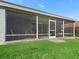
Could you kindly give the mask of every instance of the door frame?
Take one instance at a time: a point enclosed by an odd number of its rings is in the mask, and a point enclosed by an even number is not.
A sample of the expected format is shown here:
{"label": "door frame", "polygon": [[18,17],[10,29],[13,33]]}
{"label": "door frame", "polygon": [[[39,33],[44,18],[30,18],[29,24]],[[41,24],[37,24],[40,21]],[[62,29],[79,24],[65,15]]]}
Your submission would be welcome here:
{"label": "door frame", "polygon": [[[56,20],[53,20],[49,19],[49,39],[57,38],[56,37]],[[55,22],[55,29],[53,30],[50,29],[50,22],[53,22],[51,23]],[[50,31],[55,31],[54,35],[55,33],[55,36],[51,36],[50,33]]]}

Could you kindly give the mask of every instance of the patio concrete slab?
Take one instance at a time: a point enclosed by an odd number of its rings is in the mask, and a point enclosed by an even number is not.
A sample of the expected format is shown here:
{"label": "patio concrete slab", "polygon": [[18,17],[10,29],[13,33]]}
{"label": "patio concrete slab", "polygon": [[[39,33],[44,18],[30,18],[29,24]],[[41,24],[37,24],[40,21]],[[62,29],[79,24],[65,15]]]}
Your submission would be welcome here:
{"label": "patio concrete slab", "polygon": [[65,43],[67,41],[63,40],[53,39],[48,40],[55,43]]}

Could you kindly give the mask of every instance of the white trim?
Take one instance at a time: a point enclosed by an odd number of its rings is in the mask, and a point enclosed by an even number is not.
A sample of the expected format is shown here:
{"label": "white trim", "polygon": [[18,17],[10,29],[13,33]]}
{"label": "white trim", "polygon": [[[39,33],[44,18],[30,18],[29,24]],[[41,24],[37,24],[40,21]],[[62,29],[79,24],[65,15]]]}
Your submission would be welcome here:
{"label": "white trim", "polygon": [[36,16],[36,39],[38,39],[38,16]]}
{"label": "white trim", "polygon": [[63,39],[64,37],[64,19],[63,21]]}

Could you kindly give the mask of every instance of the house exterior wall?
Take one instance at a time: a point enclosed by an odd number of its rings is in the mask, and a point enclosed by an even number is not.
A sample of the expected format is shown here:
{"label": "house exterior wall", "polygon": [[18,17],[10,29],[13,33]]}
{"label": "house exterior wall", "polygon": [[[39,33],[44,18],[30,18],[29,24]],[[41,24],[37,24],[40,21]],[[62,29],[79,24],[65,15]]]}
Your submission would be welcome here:
{"label": "house exterior wall", "polygon": [[79,21],[77,21],[76,23],[75,21],[75,26],[76,30],[75,31],[76,37],[79,37]]}
{"label": "house exterior wall", "polygon": [[79,37],[79,27],[76,27],[75,33],[76,37]]}
{"label": "house exterior wall", "polygon": [[5,27],[6,15],[5,9],[1,9],[0,7],[0,44],[3,44],[5,41]]}

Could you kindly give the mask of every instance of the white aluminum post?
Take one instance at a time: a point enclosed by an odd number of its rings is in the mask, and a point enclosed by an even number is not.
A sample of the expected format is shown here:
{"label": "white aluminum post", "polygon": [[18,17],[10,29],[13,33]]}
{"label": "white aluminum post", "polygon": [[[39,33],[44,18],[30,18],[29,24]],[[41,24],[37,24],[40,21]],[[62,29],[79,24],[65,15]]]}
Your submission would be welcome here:
{"label": "white aluminum post", "polygon": [[55,21],[55,37],[56,35],[56,19]]}
{"label": "white aluminum post", "polygon": [[48,31],[49,35],[49,40],[50,38],[50,18],[49,21],[49,28],[48,26],[49,33]]}
{"label": "white aluminum post", "polygon": [[73,24],[73,36],[75,39],[75,21]]}
{"label": "white aluminum post", "polygon": [[36,39],[38,39],[38,16],[36,16]]}
{"label": "white aluminum post", "polygon": [[63,21],[63,39],[64,37],[64,19]]}

